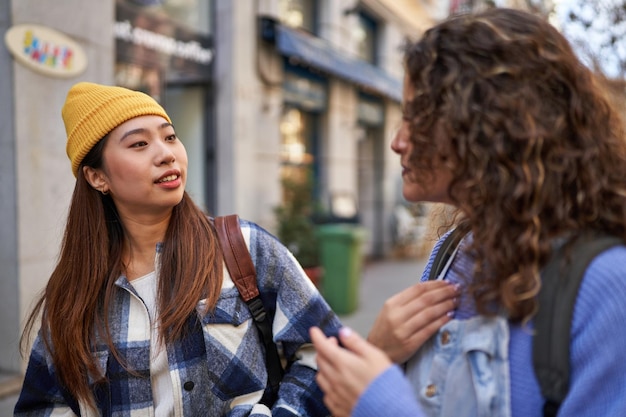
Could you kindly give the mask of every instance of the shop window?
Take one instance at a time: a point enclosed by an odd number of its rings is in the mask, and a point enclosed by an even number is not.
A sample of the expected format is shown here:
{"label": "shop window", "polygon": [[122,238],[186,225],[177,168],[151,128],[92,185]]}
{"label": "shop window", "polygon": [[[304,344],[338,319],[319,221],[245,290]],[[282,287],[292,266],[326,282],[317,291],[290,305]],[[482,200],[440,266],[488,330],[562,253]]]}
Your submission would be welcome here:
{"label": "shop window", "polygon": [[186,149],[188,157],[188,166],[186,190],[198,204],[207,209],[213,209],[208,207],[207,186],[207,175],[205,175],[206,159],[206,139],[207,135],[205,123],[204,123],[206,115],[204,98],[206,93],[203,86],[183,86],[169,85],[164,92],[164,103],[175,127],[176,133]]}
{"label": "shop window", "polygon": [[280,153],[281,167],[281,178],[292,183],[309,184],[311,196],[313,200],[319,199],[319,174],[320,164],[317,156],[319,155],[317,126],[319,125],[319,114],[306,111],[300,108],[290,105],[285,105],[280,123],[281,143]]}
{"label": "shop window", "polygon": [[156,13],[157,14],[161,13],[167,16],[183,26],[198,33],[207,35],[212,33],[212,5],[215,0],[117,0],[117,3],[124,3],[140,7],[144,10]]}
{"label": "shop window", "polygon": [[160,103],[164,100],[162,96],[164,87],[163,71],[154,67],[146,67],[132,63],[118,62],[115,65],[115,84],[121,86],[146,93],[151,96]]}
{"label": "shop window", "polygon": [[315,116],[293,107],[286,106],[283,112],[280,124],[281,142],[280,156],[281,162],[281,177],[298,182],[307,181],[314,162],[313,147],[313,120]]}
{"label": "shop window", "polygon": [[282,23],[291,27],[304,29],[312,33],[316,33],[317,15],[317,0],[279,0],[279,17]]}
{"label": "shop window", "polygon": [[[160,101],[164,83],[205,83],[210,81],[214,50],[211,37],[181,23],[168,14],[164,12],[165,4],[171,3],[166,1],[153,6],[145,5],[141,7],[129,0],[116,2],[116,20],[114,30],[116,42],[116,84],[145,91]],[[194,4],[207,3],[209,0],[194,0]],[[148,0],[141,0],[144,4]],[[200,15],[204,13],[194,13]]]}
{"label": "shop window", "polygon": [[320,195],[319,184],[320,172],[318,131],[320,118],[327,108],[327,84],[325,79],[302,68],[290,65],[286,61],[283,82],[283,95],[284,105],[280,123],[281,143],[280,153],[281,163],[281,178],[293,184],[308,184],[307,188],[311,198],[316,201]]}
{"label": "shop window", "polygon": [[369,15],[361,11],[358,14],[358,25],[355,34],[357,45],[357,56],[361,59],[375,65],[377,64],[377,53],[378,31],[378,23]]}

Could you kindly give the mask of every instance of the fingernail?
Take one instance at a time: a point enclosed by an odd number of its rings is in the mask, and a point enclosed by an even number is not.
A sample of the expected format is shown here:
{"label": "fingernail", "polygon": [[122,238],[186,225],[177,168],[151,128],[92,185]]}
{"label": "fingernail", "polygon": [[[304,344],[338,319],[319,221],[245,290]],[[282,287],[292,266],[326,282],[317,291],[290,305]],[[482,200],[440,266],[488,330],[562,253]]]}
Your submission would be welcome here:
{"label": "fingernail", "polygon": [[446,315],[451,318],[453,318],[455,314],[454,310],[450,310],[452,311],[448,311]]}
{"label": "fingernail", "polygon": [[350,337],[352,334],[352,329],[348,327],[343,327],[339,330],[339,334],[343,337]]}

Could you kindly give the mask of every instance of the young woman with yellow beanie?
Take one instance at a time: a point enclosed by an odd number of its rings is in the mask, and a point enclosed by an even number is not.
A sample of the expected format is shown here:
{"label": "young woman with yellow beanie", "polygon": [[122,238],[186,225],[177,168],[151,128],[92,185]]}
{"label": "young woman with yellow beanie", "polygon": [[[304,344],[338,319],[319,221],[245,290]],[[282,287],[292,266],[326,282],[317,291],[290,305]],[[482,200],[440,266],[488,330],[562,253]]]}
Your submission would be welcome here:
{"label": "young woman with yellow beanie", "polygon": [[256,268],[261,297],[272,319],[273,338],[287,367],[274,405],[260,403],[267,386],[265,352],[248,308],[241,298],[224,266],[212,220],[197,207],[185,191],[187,176],[187,155],[166,112],[154,99],[142,93],[122,88],[82,82],[70,88],[62,113],[67,133],[67,151],[76,180],[59,260],[40,299],[28,320],[22,340],[24,346],[41,316],[41,327],[31,351],[23,388],[15,408],[15,415],[38,415],[275,416],[328,415],[315,381],[316,365],[307,330],[313,325],[322,326],[327,332],[336,333],[339,321],[286,248],[258,225],[241,219],[240,225]]}

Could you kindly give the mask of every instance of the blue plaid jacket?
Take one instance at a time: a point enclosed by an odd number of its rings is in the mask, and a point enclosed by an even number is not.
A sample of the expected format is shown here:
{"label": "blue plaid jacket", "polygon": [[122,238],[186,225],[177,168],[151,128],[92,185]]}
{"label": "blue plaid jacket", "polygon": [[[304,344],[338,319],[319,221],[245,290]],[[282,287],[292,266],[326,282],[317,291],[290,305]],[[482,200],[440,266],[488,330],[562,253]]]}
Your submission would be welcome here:
{"label": "blue plaid jacket", "polygon": [[[167,346],[170,375],[173,384],[175,416],[325,416],[329,414],[322,401],[322,394],[314,379],[316,368],[315,355],[307,330],[314,325],[321,326],[326,332],[336,334],[340,322],[290,253],[277,239],[256,224],[242,220],[241,227],[257,271],[258,284],[262,300],[273,320],[273,338],[287,366],[279,391],[277,401],[271,410],[259,403],[267,384],[264,350],[248,308],[241,299],[225,267],[222,291],[214,314],[192,316],[188,321],[189,331],[184,339]],[[109,384],[93,389],[97,410],[78,400],[58,384],[54,367],[39,337],[35,340],[30,357],[21,394],[15,408],[15,415],[150,416],[154,416],[153,397],[150,379],[150,319],[145,305],[124,276],[115,283],[119,286],[110,316],[111,329],[114,342],[122,356],[132,365],[136,372],[130,373],[121,366],[104,344],[94,352],[106,374]],[[198,311],[202,311],[203,300],[199,300]]]}

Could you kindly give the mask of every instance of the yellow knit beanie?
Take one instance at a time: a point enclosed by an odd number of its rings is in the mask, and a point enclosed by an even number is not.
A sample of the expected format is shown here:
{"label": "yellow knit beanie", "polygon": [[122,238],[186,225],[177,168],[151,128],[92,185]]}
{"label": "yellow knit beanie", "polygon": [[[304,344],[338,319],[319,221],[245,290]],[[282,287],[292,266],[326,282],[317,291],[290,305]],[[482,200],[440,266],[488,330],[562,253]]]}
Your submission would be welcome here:
{"label": "yellow knit beanie", "polygon": [[91,149],[106,135],[122,123],[136,117],[146,115],[156,115],[164,118],[171,123],[170,119],[166,112],[153,98],[146,94],[120,87],[108,86],[85,82],[80,82],[71,87],[62,110],[62,117],[66,128],[67,138],[66,152],[71,162],[73,175],[76,177],[79,165]]}

